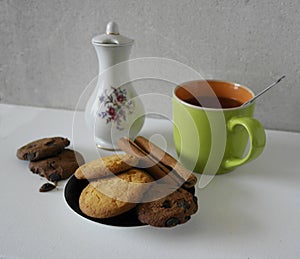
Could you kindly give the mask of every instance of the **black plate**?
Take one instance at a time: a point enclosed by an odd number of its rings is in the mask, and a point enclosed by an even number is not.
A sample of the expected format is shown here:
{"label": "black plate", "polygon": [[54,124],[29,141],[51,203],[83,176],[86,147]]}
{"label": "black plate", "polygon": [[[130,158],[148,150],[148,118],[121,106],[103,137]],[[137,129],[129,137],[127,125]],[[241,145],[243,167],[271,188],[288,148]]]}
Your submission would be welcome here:
{"label": "black plate", "polygon": [[123,227],[132,227],[143,226],[145,225],[138,220],[135,209],[133,209],[127,212],[115,217],[104,219],[93,218],[86,215],[80,210],[79,205],[79,197],[83,189],[90,183],[86,180],[79,180],[73,175],[68,181],[65,187],[64,194],[67,203],[71,208],[75,212],[81,216],[85,218],[98,223],[112,226]]}

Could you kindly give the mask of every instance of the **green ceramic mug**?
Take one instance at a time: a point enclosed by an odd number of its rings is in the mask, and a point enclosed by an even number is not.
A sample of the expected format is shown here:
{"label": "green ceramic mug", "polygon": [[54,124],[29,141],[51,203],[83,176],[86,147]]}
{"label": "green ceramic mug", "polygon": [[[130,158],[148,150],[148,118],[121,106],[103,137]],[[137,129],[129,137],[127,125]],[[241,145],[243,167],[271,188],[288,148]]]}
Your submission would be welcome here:
{"label": "green ceramic mug", "polygon": [[249,89],[236,83],[212,80],[198,80],[184,83],[178,86],[174,89],[172,103],[173,101],[174,143],[181,163],[189,169],[195,172],[212,175],[226,173],[231,171],[237,167],[258,157],[263,151],[266,141],[265,132],[263,127],[258,120],[253,118],[254,108],[254,103],[242,107],[240,106],[254,96],[253,92]]}

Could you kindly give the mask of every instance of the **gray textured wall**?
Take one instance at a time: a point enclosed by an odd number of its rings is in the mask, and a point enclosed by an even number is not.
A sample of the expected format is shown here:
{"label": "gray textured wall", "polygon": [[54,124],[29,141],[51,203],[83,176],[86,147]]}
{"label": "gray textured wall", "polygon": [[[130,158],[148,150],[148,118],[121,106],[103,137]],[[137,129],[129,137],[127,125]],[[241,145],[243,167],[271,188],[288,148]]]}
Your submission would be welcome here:
{"label": "gray textured wall", "polygon": [[[32,1],[0,0],[0,102],[7,103],[73,109],[82,91],[97,73],[98,67],[96,55],[90,41],[93,36],[103,32],[108,21],[113,20],[119,24],[121,33],[136,39],[131,57],[153,56],[174,59],[202,72],[204,77],[235,81],[249,86],[256,92],[282,74],[287,74],[287,79],[267,96],[262,97],[257,104],[256,115],[267,128],[300,131],[300,14],[300,0],[234,0],[226,1],[219,0],[179,1],[175,0],[117,1],[91,0],[87,1],[75,0]],[[172,89],[155,83],[146,82],[138,84],[139,93],[156,92],[169,95]],[[156,104],[163,106],[169,104],[163,103]]]}

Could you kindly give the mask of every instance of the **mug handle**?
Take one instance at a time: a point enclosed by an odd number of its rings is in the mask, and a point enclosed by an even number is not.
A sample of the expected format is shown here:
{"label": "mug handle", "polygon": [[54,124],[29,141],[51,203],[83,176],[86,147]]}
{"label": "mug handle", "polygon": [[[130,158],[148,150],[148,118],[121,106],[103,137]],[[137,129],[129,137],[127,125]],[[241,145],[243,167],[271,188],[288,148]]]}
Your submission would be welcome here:
{"label": "mug handle", "polygon": [[245,128],[248,133],[249,137],[249,145],[250,143],[248,154],[242,158],[229,158],[225,161],[224,166],[225,168],[230,169],[241,165],[245,163],[253,160],[259,156],[262,152],[265,146],[266,142],[266,137],[265,132],[263,127],[259,121],[253,118],[247,117],[234,117],[228,121],[227,126],[228,130],[231,131],[233,130],[235,126],[240,125]]}

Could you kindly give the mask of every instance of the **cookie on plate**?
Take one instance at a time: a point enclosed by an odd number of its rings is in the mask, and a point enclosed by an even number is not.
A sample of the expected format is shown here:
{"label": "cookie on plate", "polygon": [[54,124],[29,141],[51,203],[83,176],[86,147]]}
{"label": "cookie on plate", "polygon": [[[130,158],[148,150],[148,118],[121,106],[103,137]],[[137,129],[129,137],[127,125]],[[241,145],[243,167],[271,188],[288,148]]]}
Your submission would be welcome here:
{"label": "cookie on plate", "polygon": [[27,160],[34,161],[42,159],[48,157],[54,156],[61,152],[64,148],[70,144],[70,142],[67,138],[59,137],[53,137],[49,138],[45,138],[33,141],[23,146],[17,150],[17,157],[22,160]]}
{"label": "cookie on plate", "polygon": [[29,163],[29,167],[32,172],[40,175],[47,178],[49,180],[54,182],[57,181],[69,178],[76,170],[80,165],[84,163],[84,159],[80,153],[69,149],[65,149],[58,154],[58,155],[50,157],[37,161],[32,161]]}
{"label": "cookie on plate", "polygon": [[172,227],[186,222],[190,219],[193,214],[197,212],[198,208],[197,202],[197,198],[187,191],[181,188],[163,198],[150,202],[141,204],[137,206],[137,210],[138,218],[141,222],[157,227]]}
{"label": "cookie on plate", "polygon": [[134,208],[138,202],[142,200],[143,196],[150,186],[145,183],[151,183],[154,179],[144,171],[134,168],[113,177],[99,179],[91,182],[84,188],[79,198],[79,206],[82,212],[88,216],[95,218],[110,218],[121,214]]}
{"label": "cookie on plate", "polygon": [[78,179],[92,179],[110,176],[113,174],[117,174],[125,171],[130,169],[138,164],[138,158],[128,154],[121,154],[115,155],[107,156],[94,160],[83,165],[78,168],[75,173],[75,177]]}

